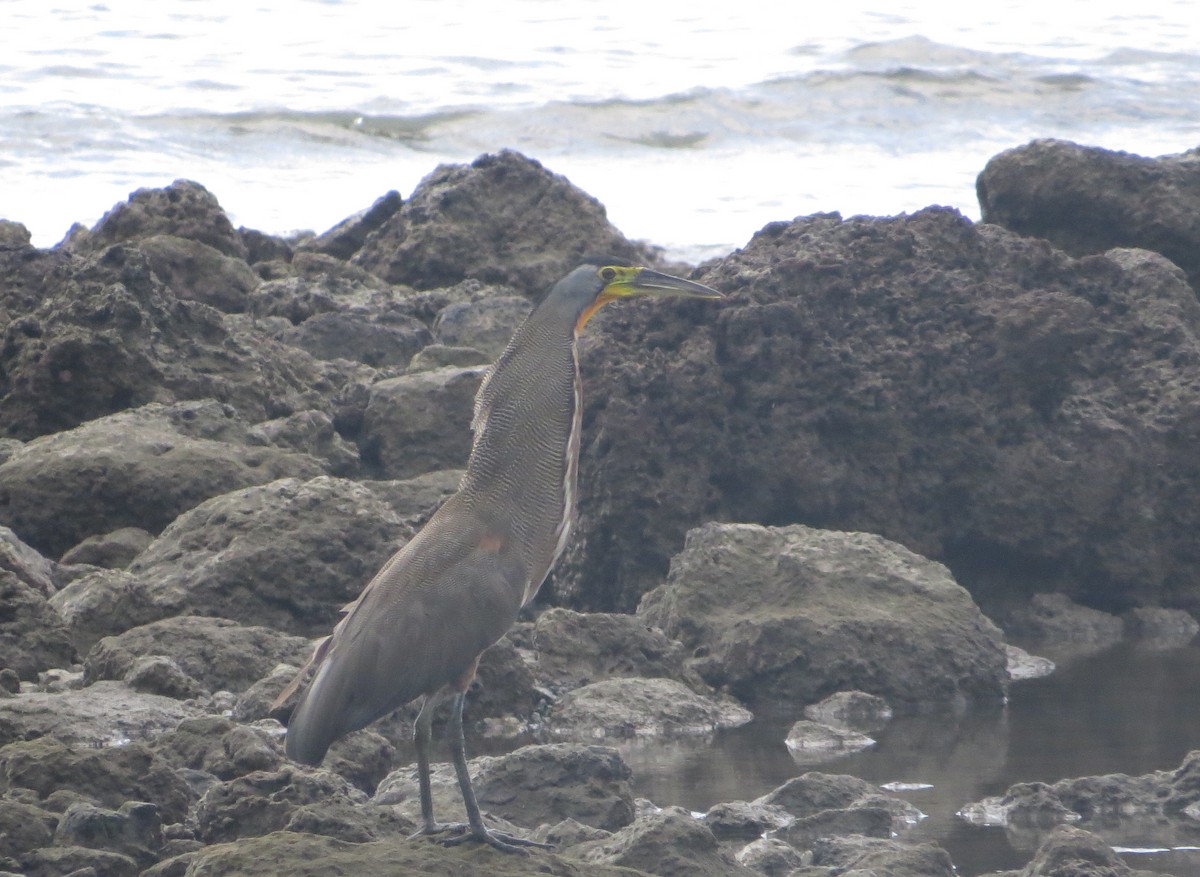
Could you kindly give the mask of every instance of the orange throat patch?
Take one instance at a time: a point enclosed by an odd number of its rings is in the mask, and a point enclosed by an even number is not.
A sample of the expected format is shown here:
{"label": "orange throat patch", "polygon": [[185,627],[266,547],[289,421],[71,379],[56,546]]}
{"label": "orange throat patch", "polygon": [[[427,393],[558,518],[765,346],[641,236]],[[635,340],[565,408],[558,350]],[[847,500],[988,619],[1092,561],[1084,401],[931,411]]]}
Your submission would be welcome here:
{"label": "orange throat patch", "polygon": [[589,320],[606,304],[617,299],[619,296],[602,292],[581,314],[575,326],[576,335],[582,331]]}

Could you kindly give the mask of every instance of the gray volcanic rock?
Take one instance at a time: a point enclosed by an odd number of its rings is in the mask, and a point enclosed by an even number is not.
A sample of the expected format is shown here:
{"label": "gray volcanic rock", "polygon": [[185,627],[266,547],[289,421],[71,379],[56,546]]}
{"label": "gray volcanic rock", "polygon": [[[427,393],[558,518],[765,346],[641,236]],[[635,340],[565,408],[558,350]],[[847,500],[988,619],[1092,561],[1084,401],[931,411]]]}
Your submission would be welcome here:
{"label": "gray volcanic rock", "polygon": [[615,678],[598,681],[568,692],[555,702],[546,718],[546,724],[555,736],[582,740],[603,737],[655,736],[710,733],[721,728],[737,727],[752,721],[753,715],[730,697],[714,694],[707,696],[698,694],[675,680],[662,679]]}
{"label": "gray volcanic rock", "polygon": [[590,863],[603,863],[639,869],[663,877],[757,877],[758,873],[738,863],[731,854],[720,848],[716,838],[704,824],[679,807],[670,807],[641,817],[609,838],[583,843],[572,848],[571,855]]}
{"label": "gray volcanic rock", "polygon": [[801,873],[809,875],[839,875],[844,873],[867,874],[885,874],[891,877],[957,877],[958,873],[945,849],[930,843],[910,843],[896,840],[851,835],[820,838],[813,845],[813,867]]}
{"label": "gray volcanic rock", "polygon": [[783,524],[795,522],[880,534],[948,565],[984,606],[1008,592],[1028,593],[1031,580],[1109,609],[1162,603],[1196,611],[1192,572],[1200,562],[1200,456],[1192,453],[1200,420],[1200,302],[1175,268],[1156,254],[1127,250],[1076,260],[1046,244],[988,225],[975,225],[950,209],[931,208],[897,218],[814,216],[766,226],[746,247],[711,265],[696,278],[730,295],[726,302],[662,301],[608,307],[581,349],[585,403],[578,528],[554,582],[560,600],[578,608],[627,611],[662,578],[687,529],[713,519]]}
{"label": "gray volcanic rock", "polygon": [[135,861],[141,869],[148,867],[157,861],[164,842],[161,818],[157,806],[151,803],[128,801],[115,810],[100,807],[84,802],[78,802],[69,806],[58,823],[53,842],[58,846],[75,846],[105,850],[127,856]]}
{"label": "gray volcanic rock", "polygon": [[0,644],[0,668],[10,668],[23,679],[34,680],[40,671],[68,666],[74,661],[75,651],[70,632],[62,618],[48,602],[41,592],[26,584],[13,573],[5,569],[0,569]]}
{"label": "gray volcanic rock", "polygon": [[121,527],[111,532],[89,536],[63,554],[62,561],[63,565],[83,564],[110,569],[123,569],[154,540],[153,534],[139,527]]}
{"label": "gray volcanic rock", "polygon": [[1148,872],[1135,872],[1119,857],[1115,851],[1095,835],[1078,828],[1063,826],[1054,830],[1038,849],[1033,859],[1022,869],[1016,873],[1017,877],[1130,877],[1135,874],[1148,874]]}
{"label": "gray volcanic rock", "polygon": [[99,252],[116,243],[141,240],[158,235],[171,235],[203,244],[231,257],[244,260],[247,254],[244,244],[215,197],[200,184],[189,180],[181,179],[161,189],[143,188],[131,193],[127,201],[119,203],[104,215],[90,231],[73,233],[63,246],[72,251]]}
{"label": "gray volcanic rock", "polygon": [[208,790],[198,803],[195,814],[199,838],[206,843],[219,843],[286,830],[328,835],[356,843],[361,843],[391,834],[408,835],[416,826],[414,822],[398,817],[392,808],[373,805],[365,794],[337,775],[325,770],[303,770],[289,764],[276,770],[252,772],[217,784]]}
{"label": "gray volcanic rock", "polygon": [[210,401],[166,406],[154,404],[104,417],[66,431],[28,443],[0,466],[0,519],[34,547],[56,557],[88,536],[107,533],[120,526],[135,526],[157,533],[183,512],[212,497],[246,485],[258,484],[291,475],[311,477],[322,472],[322,465],[312,457],[273,447],[246,446],[247,428],[230,408]]}
{"label": "gray volcanic rock", "polygon": [[394,836],[367,843],[347,843],[332,837],[288,831],[207,847],[176,862],[164,862],[161,867],[172,866],[172,871],[146,872],[147,877],[176,877],[184,872],[205,877],[278,877],[281,873],[294,877],[328,877],[332,874],[361,875],[389,874],[398,877],[527,877],[532,871],[552,877],[638,877],[639,872],[599,865],[583,866],[577,861],[545,851],[533,852],[533,863],[524,856],[484,855],[471,843],[449,849],[427,839],[408,840]]}
{"label": "gray volcanic rock", "polygon": [[324,462],[330,474],[345,477],[357,474],[360,464],[357,448],[338,433],[330,416],[321,411],[308,410],[294,413],[286,417],[260,422],[249,429],[248,436],[252,443],[292,450],[314,457]]}
{"label": "gray volcanic rock", "polygon": [[439,341],[448,346],[470,347],[482,351],[492,360],[497,359],[506,347],[513,334],[533,308],[528,299],[518,296],[507,296],[497,295],[472,302],[460,302],[449,304],[439,312],[433,327]]}
{"label": "gray volcanic rock", "polygon": [[[328,634],[343,606],[356,598],[368,581],[411,532],[404,522],[366,487],[352,481],[322,476],[308,480],[289,478],[216,496],[177,518],[127,570],[134,582],[109,581],[122,590],[110,613],[117,624],[122,612],[142,623],[177,614],[206,614],[308,636]],[[60,602],[95,585],[106,589],[110,585],[82,579],[73,583],[57,596]]]}
{"label": "gray volcanic rock", "polygon": [[267,627],[244,626],[228,619],[200,617],[173,617],[131,629],[119,635],[102,639],[89,651],[84,664],[86,682],[125,678],[140,657],[167,654],[189,675],[211,692],[223,690],[239,693],[267,674],[279,663],[304,664],[312,650],[312,643],[306,638],[289,635]]}
{"label": "gray volcanic rock", "polygon": [[437,469],[447,469],[465,465],[473,440],[471,429],[475,395],[486,369],[450,367],[381,380],[371,386],[360,438],[360,453],[365,463],[375,466],[383,478],[408,478]]}
{"label": "gray volcanic rock", "polygon": [[152,258],[135,243],[115,245],[95,256],[73,257],[63,251],[0,250],[0,322],[8,322],[0,353],[0,432],[25,439],[73,427],[83,422],[146,403],[211,397],[231,404],[250,421],[282,416],[297,410],[324,407],[344,377],[302,351],[254,333],[230,331],[219,312],[198,302],[180,300],[155,273]]}
{"label": "gray volcanic rock", "polygon": [[[101,748],[69,746],[54,738],[46,738],[11,743],[0,748],[0,792],[16,789],[30,789],[43,801],[59,802],[64,810],[71,800],[85,799],[105,808],[117,809],[127,801],[147,801],[156,804],[164,822],[180,822],[185,818],[194,799],[193,794],[167,763],[141,743],[132,743],[122,746]],[[77,797],[64,799],[54,793],[69,789]]]}
{"label": "gray volcanic rock", "polygon": [[[544,822],[555,823],[567,817],[589,826],[614,831],[630,823],[634,817],[634,803],[629,784],[631,773],[615,749],[577,744],[527,745],[505,756],[480,756],[469,761],[472,779],[482,810],[531,829]],[[377,804],[397,805],[416,820],[420,815],[415,765],[394,771],[380,784],[374,799]],[[458,784],[450,764],[434,764],[432,778],[435,814],[441,821],[464,819]]]}
{"label": "gray volcanic rock", "polygon": [[468,277],[491,283],[504,283],[533,296],[558,279],[573,262],[587,253],[598,252],[645,262],[646,249],[628,241],[609,223],[603,206],[562,177],[514,151],[481,156],[469,165],[442,165],[421,181],[404,205],[368,238],[354,258],[355,263],[393,283],[404,283],[420,289],[448,286]]}
{"label": "gray volcanic rock", "polygon": [[1115,247],[1135,247],[1159,252],[1185,271],[1192,286],[1200,292],[1200,150],[1152,158],[1049,139],[1036,141],[994,155],[978,178],[976,188],[984,222],[998,224],[1018,233],[1043,238],[1074,256],[1101,253]]}
{"label": "gray volcanic rock", "polygon": [[51,844],[58,817],[49,811],[31,804],[9,799],[0,799],[0,863],[5,859],[21,859],[25,853]]}
{"label": "gray volcanic rock", "polygon": [[412,318],[398,317],[382,320],[372,314],[351,310],[337,310],[313,315],[298,325],[281,334],[280,340],[305,350],[318,359],[350,359],[375,367],[406,366],[414,355],[433,341],[433,336],[425,325]]}
{"label": "gray volcanic rock", "polygon": [[839,690],[854,688],[903,704],[1003,697],[1007,685],[1006,662],[1001,635],[944,567],[874,535],[815,530],[797,525],[777,529],[745,524],[708,524],[689,533],[683,551],[674,559],[666,584],[646,595],[638,609],[639,617],[698,651],[693,665],[710,684],[728,689],[743,702],[811,703]]}
{"label": "gray volcanic rock", "polygon": [[118,746],[129,741],[149,739],[175,727],[181,721],[199,714],[199,708],[166,696],[136,691],[123,681],[103,681],[82,689],[48,692],[38,691],[22,693],[14,697],[0,699],[0,746],[16,741],[48,737],[80,747]]}
{"label": "gray volcanic rock", "polygon": [[301,246],[301,250],[309,250],[342,259],[349,259],[362,247],[370,233],[379,228],[393,216],[403,206],[403,201],[398,192],[392,190],[380,197],[368,208],[344,220],[322,234],[304,242]]}
{"label": "gray volcanic rock", "polygon": [[0,527],[0,570],[10,572],[18,579],[44,596],[51,596],[57,589],[55,578],[57,565],[43,556],[33,548],[25,543],[8,527]]}
{"label": "gray volcanic rock", "polygon": [[519,623],[510,630],[507,638],[529,655],[531,668],[541,685],[555,692],[564,692],[601,680],[620,677],[665,678],[680,681],[698,693],[710,693],[711,689],[688,664],[689,653],[680,642],[668,638],[660,629],[647,625],[644,620],[632,615],[605,613],[582,613],[556,606],[540,614],[534,622]]}
{"label": "gray volcanic rock", "polygon": [[206,244],[172,235],[155,235],[139,242],[139,247],[149,258],[152,270],[178,299],[199,301],[227,313],[240,313],[246,309],[249,293],[259,285],[260,279],[243,259],[229,256]]}
{"label": "gray volcanic rock", "polygon": [[1114,830],[1119,837],[1136,836],[1149,843],[1161,836],[1169,845],[1181,837],[1194,839],[1200,835],[1196,827],[1196,813],[1200,811],[1200,751],[1191,751],[1178,768],[1136,776],[1121,774],[1064,779],[1054,783],[1019,783],[1009,788],[1004,795],[986,798],[963,807],[960,816],[970,823],[1045,829],[1063,823],[1077,822],[1102,834]]}

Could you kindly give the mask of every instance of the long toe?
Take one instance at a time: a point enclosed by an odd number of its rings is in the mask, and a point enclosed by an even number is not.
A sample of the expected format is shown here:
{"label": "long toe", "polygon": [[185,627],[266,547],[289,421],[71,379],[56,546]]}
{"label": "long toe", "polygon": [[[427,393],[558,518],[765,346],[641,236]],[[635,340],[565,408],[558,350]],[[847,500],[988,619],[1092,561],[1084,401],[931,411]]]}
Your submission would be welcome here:
{"label": "long toe", "polygon": [[441,842],[446,846],[453,846],[472,841],[478,841],[504,852],[528,855],[522,847],[531,847],[545,849],[554,849],[553,845],[535,841],[513,835],[484,828],[481,832],[473,830],[455,837],[445,839]]}

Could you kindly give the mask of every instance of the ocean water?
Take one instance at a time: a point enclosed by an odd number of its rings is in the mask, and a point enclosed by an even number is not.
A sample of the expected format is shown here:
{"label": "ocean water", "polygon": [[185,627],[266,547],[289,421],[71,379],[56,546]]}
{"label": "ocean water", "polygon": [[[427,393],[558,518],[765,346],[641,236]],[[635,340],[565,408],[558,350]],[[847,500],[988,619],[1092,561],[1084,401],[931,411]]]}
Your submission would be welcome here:
{"label": "ocean water", "polygon": [[41,247],[57,243],[74,221],[90,224],[132,190],[187,176],[210,188],[237,223],[275,233],[325,229],[393,188],[406,195],[434,166],[510,146],[536,158],[601,200],[622,232],[666,246],[673,256],[694,260],[740,247],[765,222],[821,211],[889,215],[938,203],[978,216],[973,180],[993,154],[1037,137],[1058,137],[1151,156],[1200,146],[1200,19],[1191,0],[997,0],[986,5],[905,0],[796,5],[765,1],[652,3],[629,0],[510,0],[502,4],[454,0],[288,0],[99,0],[3,0],[0,25],[0,216],[25,223]]}

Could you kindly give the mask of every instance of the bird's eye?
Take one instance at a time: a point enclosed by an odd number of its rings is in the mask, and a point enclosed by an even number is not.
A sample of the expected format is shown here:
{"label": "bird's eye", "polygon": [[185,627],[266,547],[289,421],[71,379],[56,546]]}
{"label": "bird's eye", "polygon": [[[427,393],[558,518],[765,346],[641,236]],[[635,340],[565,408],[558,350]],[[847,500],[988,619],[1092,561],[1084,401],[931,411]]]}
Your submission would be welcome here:
{"label": "bird's eye", "polygon": [[617,275],[616,270],[612,267],[603,267],[599,273],[600,277],[607,282],[615,279]]}

